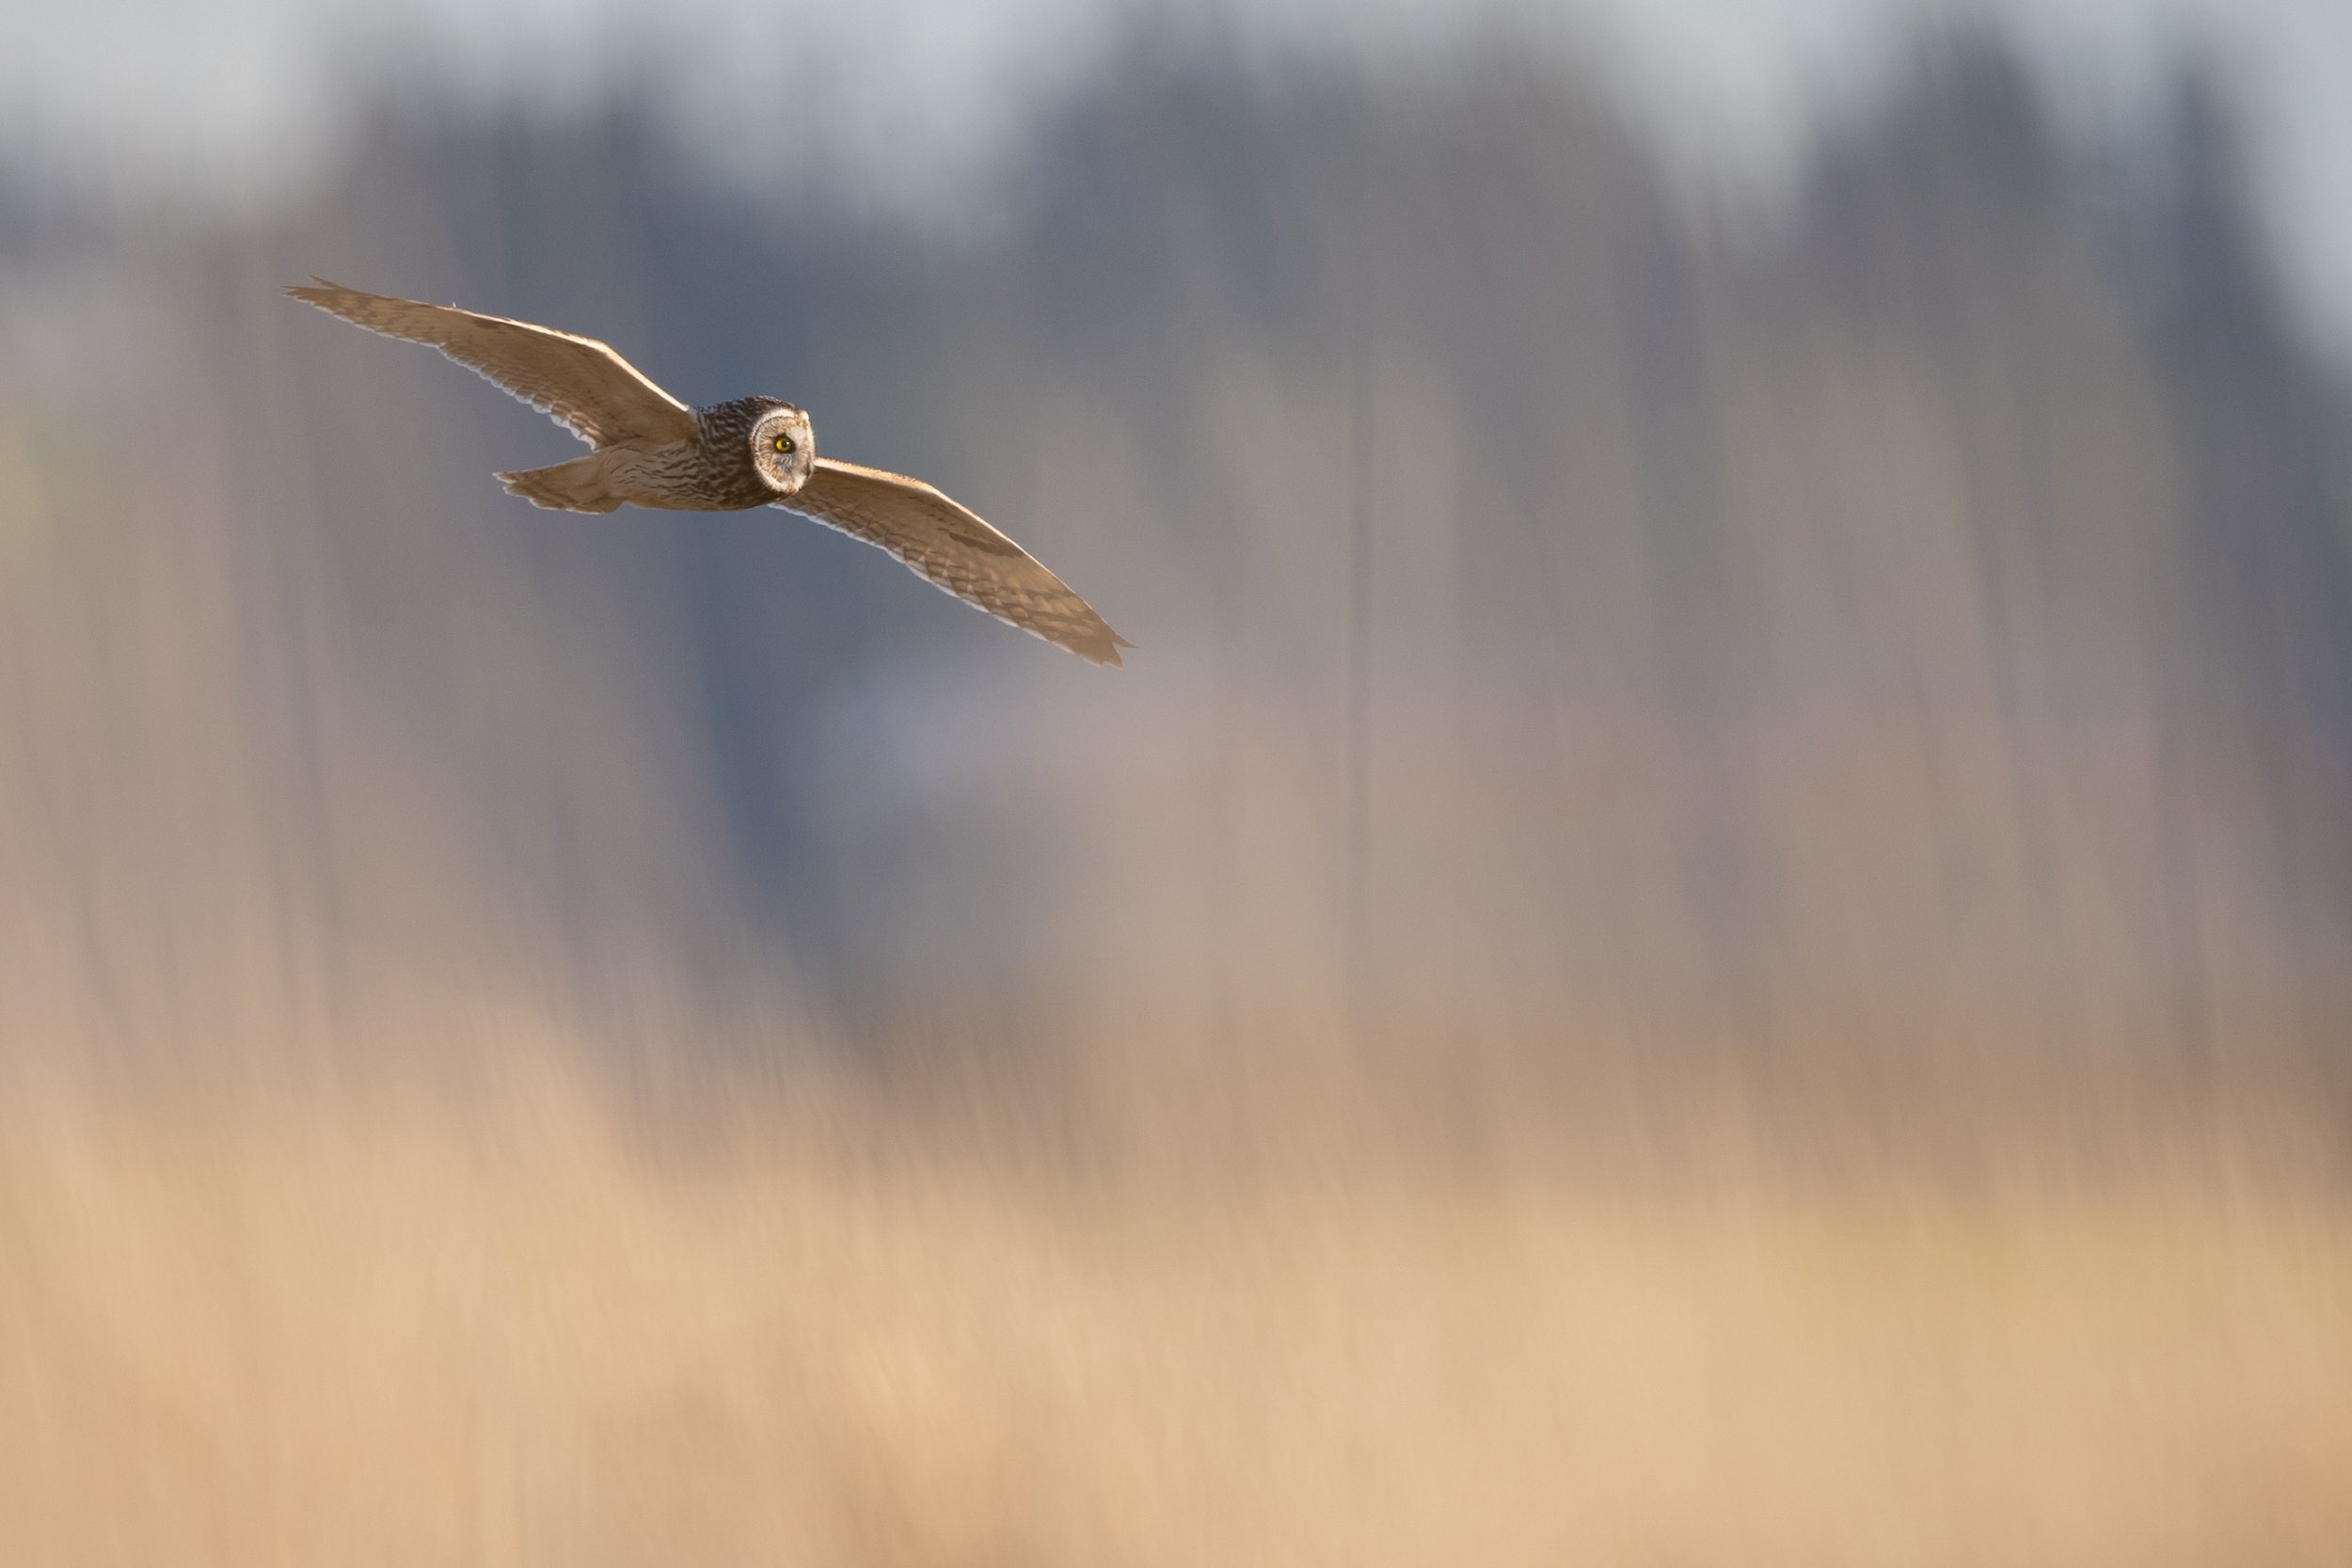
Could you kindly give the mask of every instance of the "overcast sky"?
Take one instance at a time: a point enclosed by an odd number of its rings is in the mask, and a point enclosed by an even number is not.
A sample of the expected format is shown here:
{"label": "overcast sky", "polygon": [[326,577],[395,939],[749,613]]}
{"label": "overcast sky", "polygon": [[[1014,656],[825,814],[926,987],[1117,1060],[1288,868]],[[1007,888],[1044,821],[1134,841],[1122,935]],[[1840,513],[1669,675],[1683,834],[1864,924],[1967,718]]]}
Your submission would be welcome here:
{"label": "overcast sky", "polygon": [[1142,15],[1170,28],[1233,33],[1266,54],[1347,52],[1382,70],[1406,69],[1483,15],[1502,11],[1522,30],[1588,57],[1701,177],[1770,182],[1819,124],[1867,103],[1921,22],[1991,15],[2009,30],[2080,135],[2113,135],[2145,111],[2185,49],[2209,52],[2241,91],[2257,153],[2264,213],[2278,233],[2289,282],[2323,337],[2352,364],[2352,0],[860,0],[854,5],[722,0],[0,0],[0,156],[209,200],[225,192],[260,196],[333,157],[355,75],[441,81],[450,90],[565,98],[649,65],[660,79],[698,83],[691,109],[716,146],[771,143],[810,169],[871,178],[885,194],[917,201],[970,181],[1035,102],[1081,72]]}

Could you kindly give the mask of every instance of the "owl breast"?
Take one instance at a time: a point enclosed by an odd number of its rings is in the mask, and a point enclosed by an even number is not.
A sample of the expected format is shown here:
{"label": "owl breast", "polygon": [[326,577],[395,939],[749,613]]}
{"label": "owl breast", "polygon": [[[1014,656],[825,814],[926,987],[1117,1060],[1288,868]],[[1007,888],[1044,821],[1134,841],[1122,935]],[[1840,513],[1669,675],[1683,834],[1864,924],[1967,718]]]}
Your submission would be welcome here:
{"label": "owl breast", "polygon": [[737,510],[763,506],[778,499],[776,490],[757,472],[746,442],[739,439],[717,446],[697,442],[694,478],[689,483],[700,505],[714,510]]}
{"label": "owl breast", "polygon": [[601,481],[612,496],[638,506],[662,510],[737,510],[764,504],[774,499],[753,472],[747,455],[730,464],[726,452],[709,451],[700,439],[647,447],[621,444],[599,452]]}

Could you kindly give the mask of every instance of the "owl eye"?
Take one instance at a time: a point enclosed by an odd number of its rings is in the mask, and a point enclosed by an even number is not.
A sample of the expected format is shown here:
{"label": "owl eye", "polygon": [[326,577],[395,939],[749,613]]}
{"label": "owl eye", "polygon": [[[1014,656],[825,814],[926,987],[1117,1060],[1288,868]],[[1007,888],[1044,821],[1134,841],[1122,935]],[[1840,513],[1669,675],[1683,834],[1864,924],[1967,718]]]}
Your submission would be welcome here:
{"label": "owl eye", "polygon": [[795,449],[789,436],[778,436],[773,442],[773,449],[776,452],[788,454]]}

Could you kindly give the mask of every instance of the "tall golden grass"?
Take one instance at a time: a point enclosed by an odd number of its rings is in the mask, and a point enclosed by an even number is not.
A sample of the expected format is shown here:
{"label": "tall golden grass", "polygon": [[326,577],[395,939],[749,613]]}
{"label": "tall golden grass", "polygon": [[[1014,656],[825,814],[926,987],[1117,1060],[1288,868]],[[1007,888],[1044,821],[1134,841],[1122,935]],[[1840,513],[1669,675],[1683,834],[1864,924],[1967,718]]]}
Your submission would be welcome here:
{"label": "tall golden grass", "polygon": [[1793,1176],[1727,1115],[1683,1114],[1680,1152],[1638,1159],[1449,1158],[1444,1140],[1390,1137],[1423,1112],[1319,1095],[1313,1083],[1230,1080],[1244,1103],[1226,1117],[1144,1084],[1072,1114],[1009,1078],[930,1072],[930,1098],[778,1081],[646,1114],[571,1069],[485,1067],[469,1090],[346,1083],[339,1088],[24,1094],[0,1118],[0,1559],[24,1565],[927,1564],[2338,1564],[2352,1544],[2352,1216],[2323,1181],[2294,1177],[2249,1117],[2196,1138],[2145,1125],[2141,1159],[1989,1158],[1991,1180],[1938,1180],[1884,1153],[1825,1180]]}

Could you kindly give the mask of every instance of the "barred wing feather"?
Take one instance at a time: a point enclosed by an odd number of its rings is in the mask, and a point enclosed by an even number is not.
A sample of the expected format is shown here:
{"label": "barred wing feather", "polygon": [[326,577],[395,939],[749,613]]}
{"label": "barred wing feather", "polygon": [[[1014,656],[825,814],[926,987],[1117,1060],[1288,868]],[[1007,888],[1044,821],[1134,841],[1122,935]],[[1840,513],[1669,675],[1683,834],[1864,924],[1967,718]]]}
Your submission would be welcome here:
{"label": "barred wing feather", "polygon": [[656,386],[604,342],[522,322],[354,290],[314,277],[312,285],[288,287],[288,294],[375,332],[432,346],[561,422],[592,446],[599,449],[625,440],[663,443],[693,439],[697,430],[691,411]]}
{"label": "barred wing feather", "polygon": [[885,549],[936,586],[1013,625],[1098,664],[1120,665],[1120,648],[1129,646],[1090,606],[1015,542],[932,486],[906,476],[820,457],[803,489],[776,503]]}

